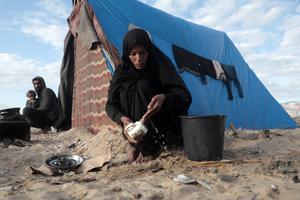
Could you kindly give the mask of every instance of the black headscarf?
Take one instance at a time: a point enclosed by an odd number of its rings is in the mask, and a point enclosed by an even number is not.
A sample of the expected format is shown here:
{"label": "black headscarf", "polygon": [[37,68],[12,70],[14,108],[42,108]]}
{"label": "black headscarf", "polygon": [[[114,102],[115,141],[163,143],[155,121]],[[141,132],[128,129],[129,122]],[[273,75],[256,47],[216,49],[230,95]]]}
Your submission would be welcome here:
{"label": "black headscarf", "polygon": [[[191,101],[191,96],[183,81],[178,74],[173,64],[151,41],[146,31],[139,29],[134,29],[129,31],[128,31],[123,40],[123,51],[122,64],[117,67],[112,78],[108,95],[107,112],[110,117],[116,121],[119,121],[119,117],[123,115],[122,108],[115,108],[120,104],[115,103],[116,99],[115,97],[119,96],[122,89],[129,89],[137,83],[138,81],[146,79],[151,84],[153,88],[157,88],[157,94],[161,93],[166,94],[166,101],[167,107],[169,107],[180,114],[186,113]],[[146,66],[141,69],[136,69],[130,60],[129,57],[130,52],[135,45],[142,45],[148,52],[148,58]]]}
{"label": "black headscarf", "polygon": [[133,29],[129,31],[128,31],[124,37],[123,42],[123,56],[122,58],[123,62],[129,62],[128,57],[129,59],[129,55],[134,46],[139,45],[143,46],[148,52],[152,49],[152,44],[150,39],[148,36],[147,32],[141,29]]}
{"label": "black headscarf", "polygon": [[[137,81],[145,78],[155,83],[159,84],[158,75],[158,64],[155,55],[154,51],[155,47],[151,41],[146,31],[139,29],[133,29],[128,31],[124,37],[123,42],[123,49],[122,64],[117,67],[116,73],[118,74],[120,73],[122,78],[119,80],[123,82],[125,78],[130,82],[129,84],[133,83]],[[145,67],[141,69],[136,69],[133,64],[129,58],[130,51],[137,45],[143,46],[148,53],[148,59]]]}

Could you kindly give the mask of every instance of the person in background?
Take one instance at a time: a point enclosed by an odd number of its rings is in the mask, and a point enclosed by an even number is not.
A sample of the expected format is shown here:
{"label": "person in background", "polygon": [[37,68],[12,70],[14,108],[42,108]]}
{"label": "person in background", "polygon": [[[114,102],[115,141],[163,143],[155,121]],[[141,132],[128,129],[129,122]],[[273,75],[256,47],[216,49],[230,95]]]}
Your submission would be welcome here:
{"label": "person in background", "polygon": [[52,89],[46,87],[46,86],[45,82],[43,78],[39,76],[36,77],[32,79],[33,86],[37,95],[38,95],[39,106],[37,108],[29,107],[25,107],[23,110],[23,115],[28,122],[29,122],[31,126],[35,127],[40,128],[45,131],[49,131],[51,127],[52,132],[57,132],[57,129],[53,127],[53,124],[57,118],[59,114],[59,105],[58,100],[55,93],[54,93]]}
{"label": "person in background", "polygon": [[27,98],[28,98],[26,102],[26,107],[36,108],[39,107],[39,102],[37,98],[36,97],[36,92],[33,90],[29,90],[26,94]]}
{"label": "person in background", "polygon": [[[108,93],[108,100],[106,106],[106,112],[111,119],[123,127],[123,136],[129,141],[130,147],[128,153],[129,157],[129,161],[136,161],[141,162],[156,158],[159,154],[162,147],[166,145],[172,145],[172,140],[174,137],[181,136],[181,125],[179,115],[186,115],[188,109],[191,102],[191,96],[180,76],[176,72],[175,68],[164,54],[157,48],[152,43],[147,33],[141,29],[134,29],[127,32],[123,40],[123,49],[122,64],[117,67],[113,75]],[[148,130],[145,136],[137,139],[131,138],[125,128],[131,123],[142,119]]]}

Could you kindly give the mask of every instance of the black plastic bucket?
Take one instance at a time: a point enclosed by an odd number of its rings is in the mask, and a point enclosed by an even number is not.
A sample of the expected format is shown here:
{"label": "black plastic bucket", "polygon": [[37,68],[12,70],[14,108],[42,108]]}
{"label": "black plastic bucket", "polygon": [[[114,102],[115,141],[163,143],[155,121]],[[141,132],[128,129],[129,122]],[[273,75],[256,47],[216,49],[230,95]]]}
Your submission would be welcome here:
{"label": "black plastic bucket", "polygon": [[225,120],[227,118],[223,115],[213,115],[209,116],[181,116],[182,130],[183,139],[184,147],[185,155],[186,153],[188,159],[195,161],[199,161],[220,160],[222,159],[224,142]]}

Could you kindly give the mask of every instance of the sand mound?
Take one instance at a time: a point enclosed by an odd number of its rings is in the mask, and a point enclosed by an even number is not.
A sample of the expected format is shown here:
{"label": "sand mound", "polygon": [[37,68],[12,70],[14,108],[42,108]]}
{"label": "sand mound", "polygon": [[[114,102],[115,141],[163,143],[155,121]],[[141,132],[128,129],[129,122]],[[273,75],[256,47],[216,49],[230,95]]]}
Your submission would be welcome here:
{"label": "sand mound", "polygon": [[121,133],[121,129],[112,130],[111,128],[103,127],[97,135],[91,134],[88,130],[84,129],[72,129],[59,135],[58,137],[61,141],[65,141],[65,145],[72,147],[74,152],[80,155],[83,155],[87,157],[95,157],[95,156],[107,153],[108,149],[113,153],[113,157],[117,157],[115,155],[127,153],[126,152],[128,145],[126,140],[122,137]]}

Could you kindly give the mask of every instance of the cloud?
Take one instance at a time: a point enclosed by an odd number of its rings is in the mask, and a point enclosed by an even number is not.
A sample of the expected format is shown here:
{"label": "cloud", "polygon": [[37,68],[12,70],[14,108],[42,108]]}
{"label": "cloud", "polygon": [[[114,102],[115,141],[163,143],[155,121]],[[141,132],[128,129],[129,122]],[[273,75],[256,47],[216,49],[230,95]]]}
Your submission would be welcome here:
{"label": "cloud", "polygon": [[300,86],[299,88],[300,82],[299,76],[300,72],[299,64],[300,62],[295,56],[288,54],[284,55],[285,50],[276,49],[276,50],[272,52],[260,53],[261,54],[253,53],[247,55],[247,59],[250,66],[264,84],[269,90],[276,98],[277,100],[282,101],[300,100]]}
{"label": "cloud", "polygon": [[44,43],[49,44],[57,49],[62,49],[63,45],[63,41],[65,36],[67,32],[67,27],[57,24],[50,24],[44,23],[42,20],[30,19],[24,23],[21,27],[21,31],[26,34],[36,37],[38,41],[40,41]]}
{"label": "cloud", "polygon": [[[40,0],[37,4],[37,6],[41,8],[43,10],[49,15],[53,16],[53,17],[62,19],[66,20],[70,12],[67,7],[65,2],[61,0],[50,0],[52,1],[46,0]],[[67,1],[70,3],[71,5],[71,1]]]}
{"label": "cloud", "polygon": [[165,11],[166,12],[176,14],[178,17],[178,15],[183,16],[189,13],[188,11],[193,7],[198,4],[198,1],[196,0],[187,0],[189,1],[181,0],[139,0],[142,2],[151,5],[151,6]]}
{"label": "cloud", "polygon": [[55,62],[46,64],[38,60],[32,59],[26,59],[14,54],[0,53],[0,67],[1,75],[0,84],[0,88],[10,88],[10,90],[19,91],[25,91],[29,88],[33,88],[32,87],[31,81],[34,76],[42,76],[46,78],[47,84],[50,87],[54,88],[54,91],[56,91],[58,86],[57,81],[57,75],[59,74],[60,66],[60,62]]}
{"label": "cloud", "polygon": [[238,48],[239,49],[246,53],[250,51],[253,51],[253,49],[258,47],[266,43],[266,41],[268,38],[268,33],[256,28],[257,29],[247,29],[236,31],[238,30],[230,31],[226,34],[228,34],[230,38],[234,38],[234,41],[236,45]]}
{"label": "cloud", "polygon": [[296,13],[297,11],[300,15],[300,4],[296,7],[295,11],[296,9]]}
{"label": "cloud", "polygon": [[[157,8],[161,8],[161,9],[166,11],[167,12],[172,13],[176,13],[180,15],[184,15],[188,10],[198,2],[195,0],[184,1],[172,0],[159,0],[154,3],[153,6]],[[179,8],[181,9],[178,9]]]}
{"label": "cloud", "polygon": [[280,7],[275,5],[269,4],[267,2],[263,1],[250,1],[249,3],[242,5],[226,19],[226,21],[224,27],[226,30],[226,26],[229,27],[234,27],[238,28],[241,27],[246,29],[253,28],[259,28],[264,27],[269,25],[275,21],[279,18],[282,11]]}
{"label": "cloud", "polygon": [[281,30],[282,31],[290,28],[299,27],[300,15],[300,14],[293,15],[289,14],[288,15],[287,14],[283,20],[282,24],[279,26],[279,30]]}
{"label": "cloud", "polygon": [[67,32],[68,28],[67,21],[67,17],[70,12],[66,6],[65,2],[58,0],[53,0],[49,1],[45,0],[40,0],[32,7],[36,7],[34,10],[21,12],[17,11],[10,11],[7,20],[0,22],[0,25],[3,25],[1,29],[2,30],[11,32],[13,30],[18,31],[32,37],[38,41],[52,46],[57,50],[62,50],[64,38]]}
{"label": "cloud", "polygon": [[300,48],[299,46],[300,42],[300,27],[295,27],[297,28],[292,28],[285,31],[283,35],[279,50],[286,54],[290,54],[296,56],[298,59],[299,62]]}
{"label": "cloud", "polygon": [[218,1],[212,0],[210,1],[205,1],[205,3],[204,4],[200,6],[190,7],[193,13],[189,20],[199,24],[213,28],[220,30],[225,30],[223,25],[221,24],[227,21],[228,16],[229,16],[237,10],[238,6],[235,0],[228,0],[225,5],[225,3],[218,3]]}

